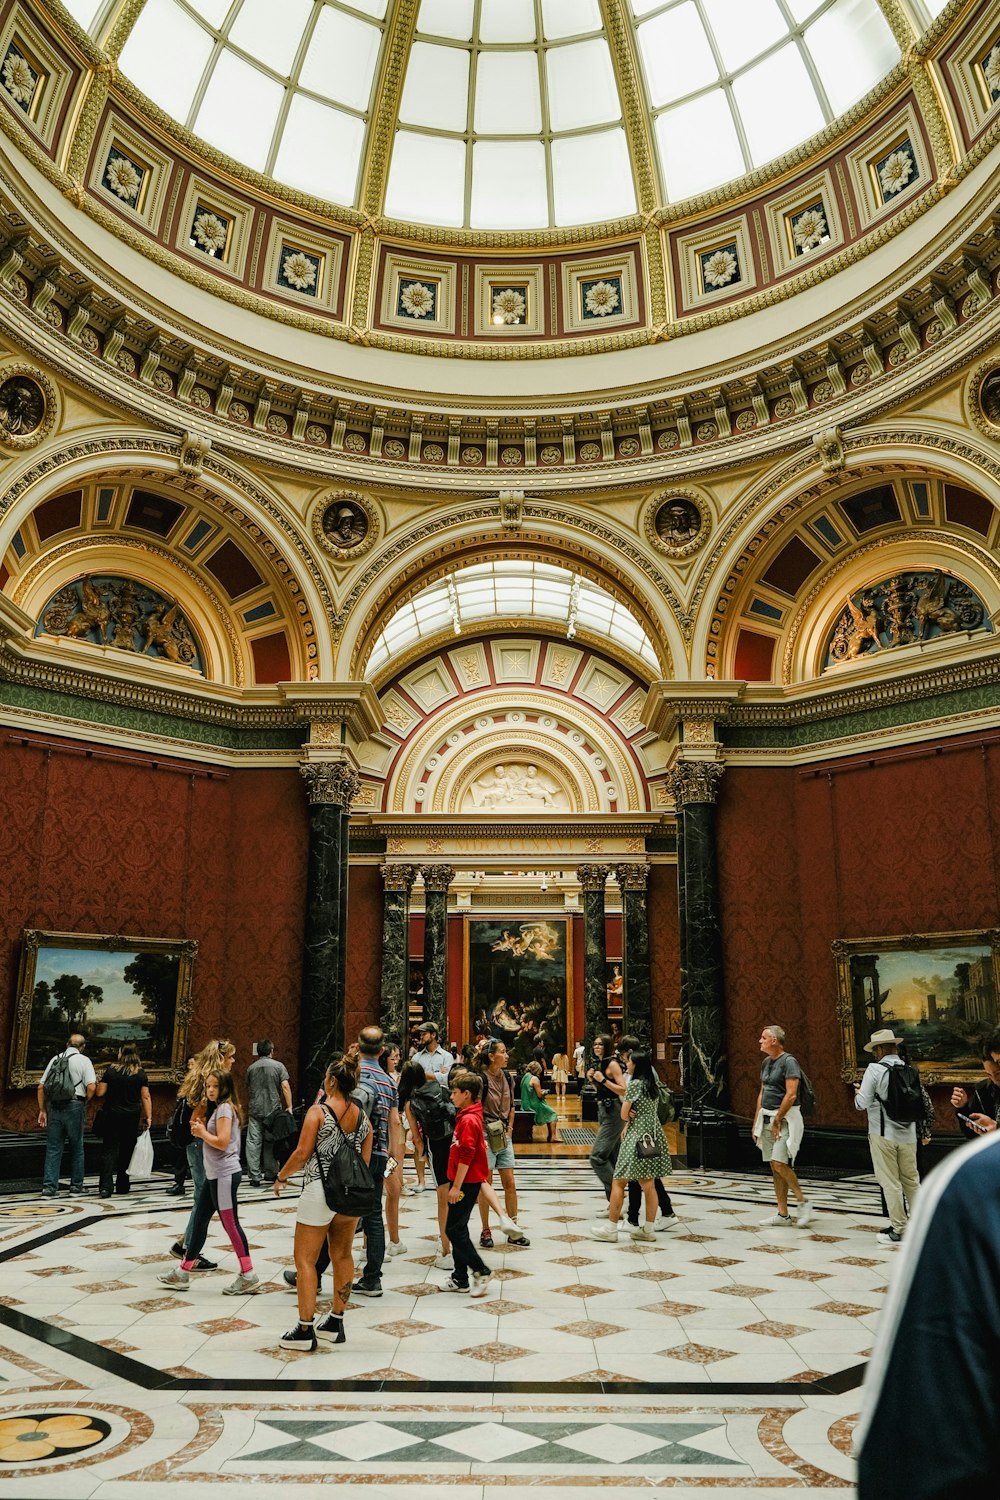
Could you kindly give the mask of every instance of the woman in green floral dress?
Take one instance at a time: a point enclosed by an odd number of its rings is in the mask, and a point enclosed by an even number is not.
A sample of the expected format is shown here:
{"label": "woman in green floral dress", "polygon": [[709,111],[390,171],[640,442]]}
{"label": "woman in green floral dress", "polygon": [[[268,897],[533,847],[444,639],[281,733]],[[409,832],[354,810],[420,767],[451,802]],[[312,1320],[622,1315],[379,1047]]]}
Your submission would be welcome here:
{"label": "woman in green floral dress", "polygon": [[[654,1239],[654,1226],[657,1210],[655,1180],[670,1173],[671,1161],[668,1144],[657,1114],[658,1082],[649,1053],[634,1051],[627,1061],[628,1082],[621,1109],[622,1118],[626,1123],[615,1168],[607,1218],[590,1226],[591,1235],[599,1240],[617,1241],[627,1182],[638,1181],[643,1190],[646,1223],[631,1229],[631,1237],[635,1240],[650,1241]],[[653,1156],[639,1156],[639,1142],[649,1140],[656,1147]]]}

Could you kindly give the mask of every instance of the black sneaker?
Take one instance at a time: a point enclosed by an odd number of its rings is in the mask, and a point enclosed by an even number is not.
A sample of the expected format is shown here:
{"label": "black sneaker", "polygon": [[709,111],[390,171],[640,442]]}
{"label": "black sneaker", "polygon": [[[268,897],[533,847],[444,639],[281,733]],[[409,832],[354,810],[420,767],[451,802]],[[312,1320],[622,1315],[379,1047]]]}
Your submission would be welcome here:
{"label": "black sneaker", "polygon": [[317,1337],[313,1324],[305,1325],[298,1323],[295,1327],[281,1336],[278,1343],[282,1348],[307,1352],[314,1352],[317,1348]]}
{"label": "black sneaker", "polygon": [[258,1188],[262,1186],[262,1179],[259,1177],[251,1177],[247,1179],[250,1187]]}
{"label": "black sneaker", "polygon": [[343,1316],[330,1313],[315,1324],[315,1331],[318,1339],[326,1343],[335,1344],[341,1344],[345,1342]]}
{"label": "black sneaker", "polygon": [[200,1256],[194,1265],[190,1268],[192,1272],[207,1271],[213,1271],[217,1268],[217,1264],[203,1257]]}
{"label": "black sneaker", "polygon": [[507,1241],[507,1246],[523,1247],[527,1247],[531,1244],[529,1239],[526,1235],[522,1234],[518,1236],[508,1236]]}
{"label": "black sneaker", "polygon": [[283,1279],[287,1286],[293,1289],[297,1287],[297,1272],[294,1270],[285,1270],[283,1273]]}
{"label": "black sneaker", "polygon": [[183,1260],[185,1252],[184,1246],[181,1241],[176,1241],[170,1248],[170,1254],[174,1257]]}
{"label": "black sneaker", "polygon": [[184,1188],[183,1184],[176,1184],[165,1190],[166,1195],[171,1196],[178,1196],[184,1194]]}
{"label": "black sneaker", "polygon": [[381,1281],[363,1277],[352,1284],[352,1291],[358,1295],[373,1298],[381,1297],[383,1293]]}

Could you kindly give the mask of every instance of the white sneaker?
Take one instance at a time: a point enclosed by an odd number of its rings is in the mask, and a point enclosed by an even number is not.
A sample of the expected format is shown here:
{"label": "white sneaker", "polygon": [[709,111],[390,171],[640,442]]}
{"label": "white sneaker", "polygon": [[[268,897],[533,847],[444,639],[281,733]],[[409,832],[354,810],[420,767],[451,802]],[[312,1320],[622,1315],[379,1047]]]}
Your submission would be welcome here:
{"label": "white sneaker", "polygon": [[815,1216],[815,1210],[813,1206],[810,1202],[806,1201],[799,1205],[796,1218],[796,1225],[799,1227],[805,1227],[812,1222]]}
{"label": "white sneaker", "polygon": [[653,1228],[656,1233],[671,1232],[680,1228],[682,1222],[675,1212],[668,1215],[663,1215],[661,1211]]}
{"label": "white sneaker", "polygon": [[189,1288],[189,1274],[178,1266],[169,1271],[157,1275],[157,1281],[161,1284],[172,1289],[185,1290]]}
{"label": "white sneaker", "polygon": [[402,1241],[390,1242],[386,1249],[386,1255],[390,1258],[396,1257],[406,1253],[406,1246]]}
{"label": "white sneaker", "polygon": [[760,1227],[774,1227],[789,1228],[794,1226],[794,1222],[791,1217],[787,1215],[783,1216],[777,1212],[759,1221]]}
{"label": "white sneaker", "polygon": [[619,1231],[619,1224],[613,1221],[603,1222],[599,1220],[589,1226],[590,1235],[598,1240],[617,1243]]}
{"label": "white sneaker", "polygon": [[451,1253],[437,1256],[433,1264],[435,1269],[452,1271],[454,1267],[453,1255]]}
{"label": "white sneaker", "polygon": [[513,1235],[520,1238],[522,1232],[517,1223],[505,1213],[501,1213],[499,1217],[499,1226],[501,1231],[506,1235]]}
{"label": "white sneaker", "polygon": [[239,1274],[232,1283],[223,1289],[223,1295],[238,1296],[254,1294],[261,1289],[259,1276],[254,1272]]}
{"label": "white sneaker", "polygon": [[650,1242],[655,1241],[655,1233],[652,1225],[647,1223],[640,1226],[635,1226],[630,1229],[630,1236],[633,1241],[637,1241]]}
{"label": "white sneaker", "polygon": [[489,1284],[492,1278],[492,1272],[488,1271],[484,1273],[472,1272],[472,1285],[470,1293],[471,1299],[486,1297],[489,1288]]}

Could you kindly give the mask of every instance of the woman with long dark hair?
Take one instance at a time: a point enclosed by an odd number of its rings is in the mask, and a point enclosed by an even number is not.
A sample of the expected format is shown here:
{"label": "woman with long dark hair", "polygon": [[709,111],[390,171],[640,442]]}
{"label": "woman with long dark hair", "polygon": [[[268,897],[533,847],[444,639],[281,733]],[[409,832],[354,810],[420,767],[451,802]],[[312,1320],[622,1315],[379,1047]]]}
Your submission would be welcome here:
{"label": "woman with long dark hair", "polygon": [[143,1070],[138,1049],[129,1041],[119,1048],[117,1063],[106,1067],[96,1090],[96,1097],[102,1101],[101,1124],[103,1144],[100,1167],[99,1192],[101,1198],[112,1197],[112,1187],[119,1194],[127,1194],[130,1190],[128,1167],[140,1131],[147,1131],[151,1125],[151,1103],[147,1073]]}
{"label": "woman with long dark hair", "polygon": [[636,1180],[642,1189],[645,1205],[645,1224],[631,1229],[631,1238],[640,1241],[653,1241],[657,1209],[657,1198],[653,1180],[671,1172],[669,1147],[657,1114],[658,1084],[650,1053],[636,1050],[629,1055],[627,1062],[628,1081],[621,1107],[621,1117],[625,1124],[612,1181],[607,1220],[590,1225],[590,1233],[596,1239],[614,1241],[618,1238],[619,1224],[627,1182]]}
{"label": "woman with long dark hair", "polygon": [[205,1179],[194,1206],[193,1221],[181,1266],[156,1278],[166,1286],[180,1290],[188,1288],[190,1271],[196,1269],[212,1217],[217,1213],[238,1259],[239,1273],[233,1282],[222,1290],[224,1295],[247,1295],[259,1290],[259,1276],[254,1272],[247,1239],[238,1219],[237,1194],[241,1180],[240,1149],[244,1114],[233,1075],[225,1071],[207,1073],[205,1080],[205,1116],[195,1113],[191,1122],[191,1134],[203,1147]]}
{"label": "woman with long dark hair", "polygon": [[[373,1142],[371,1123],[351,1094],[358,1085],[360,1060],[338,1051],[329,1061],[323,1085],[324,1102],[312,1105],[305,1115],[298,1145],[276,1177],[273,1192],[278,1198],[290,1175],[304,1168],[304,1186],[297,1204],[294,1251],[299,1322],[279,1339],[281,1347],[309,1352],[316,1350],[318,1340],[331,1344],[345,1343],[343,1317],[354,1274],[352,1247],[358,1218],[332,1212],[326,1200],[323,1178],[338,1151],[357,1150],[366,1163],[370,1162]],[[330,1313],[316,1322],[317,1277],[316,1262],[325,1240],[328,1246],[332,1269],[333,1295]]]}
{"label": "woman with long dark hair", "polygon": [[448,1092],[434,1079],[429,1077],[419,1063],[409,1059],[401,1068],[398,1087],[399,1108],[409,1127],[415,1153],[419,1150],[424,1157],[430,1156],[436,1187],[438,1222],[441,1250],[435,1261],[435,1268],[451,1270],[453,1266],[450,1243],[444,1230],[448,1211],[447,1195],[448,1189],[447,1167],[452,1131],[453,1110]]}

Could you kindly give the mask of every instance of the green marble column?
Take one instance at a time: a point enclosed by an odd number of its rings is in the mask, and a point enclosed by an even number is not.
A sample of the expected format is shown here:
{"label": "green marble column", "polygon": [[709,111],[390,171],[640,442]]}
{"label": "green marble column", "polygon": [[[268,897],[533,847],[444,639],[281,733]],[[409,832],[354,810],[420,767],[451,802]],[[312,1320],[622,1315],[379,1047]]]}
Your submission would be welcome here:
{"label": "green marble column", "polygon": [[421,871],[425,890],[424,982],[425,986],[424,1019],[437,1025],[442,1045],[447,1041],[447,914],[448,891],[455,874],[454,868],[447,865],[424,866]]}
{"label": "green marble column", "polygon": [[610,869],[607,865],[591,864],[578,867],[576,873],[581,885],[584,921],[584,1040],[589,1055],[595,1035],[608,1032],[606,935],[605,930],[605,888]]}
{"label": "green marble column", "polygon": [[417,871],[415,866],[404,864],[385,864],[380,868],[384,887],[380,1023],[387,1037],[397,1037],[405,1046],[408,1030],[409,974],[409,915],[410,895]]}
{"label": "green marble column", "polygon": [[624,1004],[623,1034],[631,1034],[639,1040],[644,1050],[651,1051],[653,1042],[650,976],[647,895],[649,867],[646,863],[619,864],[614,871],[621,893],[623,912],[623,940],[622,944]]}
{"label": "green marble column", "polygon": [[715,829],[715,801],[724,767],[718,762],[680,761],[668,775],[675,802],[680,833],[678,879],[681,932],[681,995],[683,1015],[685,1089],[693,1105],[724,1109],[727,1099],[725,1060],[725,1001]]}
{"label": "green marble column", "polygon": [[346,949],[347,899],[347,849],[350,808],[361,782],[347,761],[316,762],[300,766],[310,804],[310,817],[301,1014],[300,1019],[298,1089],[300,1097],[311,1101],[321,1084],[331,1050],[344,1045],[344,965]]}

